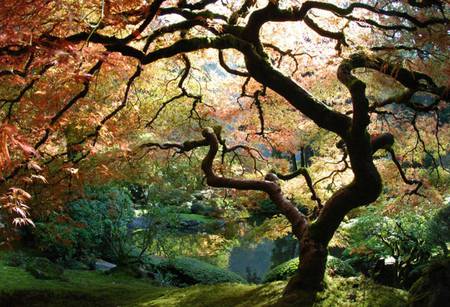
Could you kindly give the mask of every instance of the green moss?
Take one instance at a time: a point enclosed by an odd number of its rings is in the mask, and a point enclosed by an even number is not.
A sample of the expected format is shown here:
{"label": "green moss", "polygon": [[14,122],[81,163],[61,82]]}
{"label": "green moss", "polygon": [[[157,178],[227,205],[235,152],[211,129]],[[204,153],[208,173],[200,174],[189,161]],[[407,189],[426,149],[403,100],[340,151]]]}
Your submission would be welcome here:
{"label": "green moss", "polygon": [[327,290],[318,294],[316,306],[351,306],[384,307],[401,307],[406,306],[407,300],[407,292],[402,290],[384,286],[375,283],[369,279],[360,276],[347,278],[338,277],[326,279],[327,286]]}
{"label": "green moss", "polygon": [[204,285],[198,285],[187,288],[176,290],[166,294],[155,300],[142,304],[142,306],[219,306],[223,307],[240,306],[270,306],[275,304],[278,300],[285,286],[285,282],[277,282],[261,286],[236,284]]}
{"label": "green moss", "polygon": [[[300,258],[296,257],[281,264],[275,267],[268,272],[264,278],[264,282],[270,282],[278,280],[285,280],[294,275],[297,270],[299,263],[299,259]],[[339,275],[339,276],[348,277],[357,275],[354,269],[346,262],[338,258],[332,256],[328,256],[327,263],[327,273],[332,276]]]}
{"label": "green moss", "polygon": [[0,306],[78,306],[82,304],[86,306],[135,306],[139,302],[152,299],[159,296],[169,289],[154,286],[148,281],[144,281],[121,275],[108,276],[101,272],[85,271],[75,271],[69,270],[65,271],[65,275],[66,281],[56,280],[40,280],[35,278],[23,268],[7,266],[4,261],[0,261]]}
{"label": "green moss", "polygon": [[[67,281],[53,280],[40,280],[36,279],[20,267],[10,267],[0,260],[0,306],[84,306],[177,306],[243,306],[284,306],[280,299],[286,282],[282,281],[259,285],[233,284],[229,283],[213,285],[198,285],[185,288],[157,287],[149,280],[137,279],[118,274],[106,275],[102,273],[90,271],[66,271]],[[328,278],[327,283],[328,287],[326,291],[318,294],[316,307],[335,306],[385,306],[393,307],[406,305],[406,292],[377,285],[369,280],[360,277],[356,278],[339,278]]]}
{"label": "green moss", "polygon": [[30,273],[35,277],[39,279],[64,279],[64,268],[59,265],[53,263],[46,258],[41,257],[32,258],[26,265],[26,270]]}

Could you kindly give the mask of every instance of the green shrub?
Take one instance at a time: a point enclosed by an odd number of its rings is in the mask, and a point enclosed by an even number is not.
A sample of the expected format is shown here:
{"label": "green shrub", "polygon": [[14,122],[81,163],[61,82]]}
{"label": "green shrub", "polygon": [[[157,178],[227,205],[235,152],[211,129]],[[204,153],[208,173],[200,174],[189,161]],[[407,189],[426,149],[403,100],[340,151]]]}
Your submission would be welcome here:
{"label": "green shrub", "polygon": [[356,276],[357,272],[355,270],[348,262],[336,257],[330,256],[328,256],[327,265],[327,271],[330,276],[333,276],[338,275],[343,277],[347,277]]}
{"label": "green shrub", "polygon": [[169,284],[176,286],[185,286],[197,284],[214,284],[230,282],[233,283],[247,283],[242,277],[237,274],[220,268],[205,262],[193,258],[185,257],[177,257],[175,258],[165,260],[158,264],[154,264],[154,267],[157,280],[166,285]]}
{"label": "green shrub", "polygon": [[407,211],[393,217],[387,217],[382,214],[382,207],[376,207],[368,208],[367,212],[356,219],[349,230],[351,234],[349,247],[343,253],[348,262],[365,273],[375,275],[380,272],[375,270],[377,262],[390,257],[394,259],[394,269],[392,282],[389,278],[389,283],[408,288],[415,281],[416,271],[430,260],[433,255],[442,255],[447,253],[447,243],[450,237],[449,225],[450,208],[447,206],[436,212],[430,210],[422,213]]}
{"label": "green shrub", "polygon": [[[281,264],[271,269],[265,276],[264,281],[265,283],[280,280],[285,280],[294,275],[298,268],[300,258],[296,257]],[[332,256],[328,256],[327,261],[327,273],[331,276],[339,275],[345,277],[356,276],[357,274],[353,267],[345,261],[338,258]]]}
{"label": "green shrub", "polygon": [[285,280],[294,275],[298,268],[299,263],[299,259],[300,258],[296,257],[281,264],[273,268],[265,275],[264,282],[270,282],[280,280]]}
{"label": "green shrub", "polygon": [[433,246],[440,248],[443,255],[448,254],[447,242],[450,242],[450,203],[435,213],[428,223],[428,230],[426,236],[426,240]]}
{"label": "green shrub", "polygon": [[95,257],[102,257],[119,262],[128,254],[131,248],[128,244],[127,231],[127,226],[133,215],[131,198],[128,191],[123,188],[112,186],[104,186],[100,187],[86,187],[84,198],[69,202],[63,212],[55,212],[45,221],[40,221],[36,223],[35,235],[39,249],[46,253],[50,258],[65,262],[75,259],[83,260],[88,262]]}

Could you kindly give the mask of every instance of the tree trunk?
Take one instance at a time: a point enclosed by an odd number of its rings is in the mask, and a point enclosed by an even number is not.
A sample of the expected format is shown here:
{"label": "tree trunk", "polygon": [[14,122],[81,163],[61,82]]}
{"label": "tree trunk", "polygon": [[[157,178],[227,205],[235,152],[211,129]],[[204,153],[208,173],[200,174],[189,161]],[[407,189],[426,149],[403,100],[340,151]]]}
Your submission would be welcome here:
{"label": "tree trunk", "polygon": [[308,231],[307,231],[302,238],[300,245],[299,265],[298,272],[289,281],[284,293],[286,295],[303,291],[315,293],[324,289],[323,279],[325,274],[327,257],[328,253],[326,245],[314,239]]}

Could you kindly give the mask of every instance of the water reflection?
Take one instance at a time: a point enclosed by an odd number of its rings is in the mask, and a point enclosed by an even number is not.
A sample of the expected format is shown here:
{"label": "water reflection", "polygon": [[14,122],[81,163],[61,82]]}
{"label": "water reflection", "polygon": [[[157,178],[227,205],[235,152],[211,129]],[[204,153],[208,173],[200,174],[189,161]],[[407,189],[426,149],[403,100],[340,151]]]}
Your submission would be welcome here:
{"label": "water reflection", "polygon": [[272,241],[266,239],[258,244],[247,244],[244,240],[241,245],[233,248],[230,254],[229,263],[229,269],[247,279],[249,282],[258,283],[262,281],[266,273],[272,268],[286,261],[298,256],[298,246],[297,241],[290,236],[289,236]]}

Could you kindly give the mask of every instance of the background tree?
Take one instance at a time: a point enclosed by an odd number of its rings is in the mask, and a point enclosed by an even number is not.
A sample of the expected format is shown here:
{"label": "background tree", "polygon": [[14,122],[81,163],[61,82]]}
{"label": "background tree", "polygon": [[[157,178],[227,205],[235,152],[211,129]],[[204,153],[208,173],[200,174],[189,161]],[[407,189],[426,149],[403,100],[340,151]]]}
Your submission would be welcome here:
{"label": "background tree", "polygon": [[[448,112],[448,4],[440,1],[271,1],[171,1],[155,0],[150,3],[138,1],[24,1],[1,2],[0,76],[5,82],[1,94],[2,135],[0,160],[4,189],[33,184],[33,190],[46,200],[55,199],[54,207],[80,182],[85,182],[106,175],[123,176],[133,147],[171,149],[179,153],[186,153],[198,147],[209,147],[202,166],[208,185],[215,187],[264,191],[290,222],[301,247],[299,272],[288,284],[286,293],[302,290],[318,290],[322,288],[328,244],[342,220],[352,209],[373,203],[382,192],[382,179],[373,161],[387,150],[404,183],[413,187],[409,194],[419,194],[422,182],[407,176],[396,156],[394,139],[401,139],[406,159],[411,154],[411,165],[428,161],[434,169],[445,168],[443,155],[447,153],[448,127],[443,112]],[[235,179],[212,165],[220,147],[223,155],[241,152],[258,159],[258,152],[251,145],[262,144],[294,153],[299,145],[299,132],[312,130],[336,142],[336,151],[343,155],[330,179],[338,172],[351,171],[347,179],[328,195],[317,195],[308,168],[300,168],[293,175],[269,174],[263,179]],[[289,179],[302,174],[317,207],[307,217],[285,196],[278,179]],[[182,142],[201,130],[203,139]],[[55,189],[42,187],[43,180],[50,180]],[[210,125],[222,125],[221,129],[203,128]],[[225,77],[223,70],[236,77]]]}

